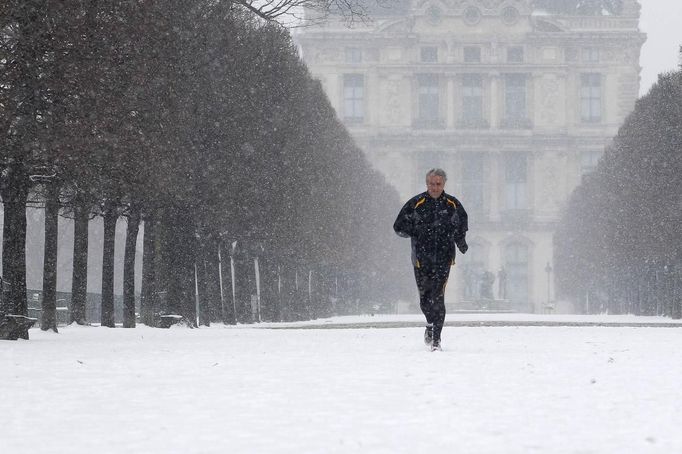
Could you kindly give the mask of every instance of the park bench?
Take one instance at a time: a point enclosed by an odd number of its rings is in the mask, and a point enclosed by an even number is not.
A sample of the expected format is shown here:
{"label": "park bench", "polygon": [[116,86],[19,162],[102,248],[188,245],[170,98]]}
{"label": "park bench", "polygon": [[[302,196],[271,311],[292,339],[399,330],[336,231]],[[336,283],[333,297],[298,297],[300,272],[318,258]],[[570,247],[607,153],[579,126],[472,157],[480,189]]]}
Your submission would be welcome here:
{"label": "park bench", "polygon": [[0,313],[0,339],[5,340],[16,340],[20,338],[24,339],[28,339],[28,331],[35,323],[37,319],[19,315],[15,315]]}
{"label": "park bench", "polygon": [[159,315],[159,319],[158,326],[160,328],[169,328],[173,325],[182,323],[184,318],[180,315],[169,314]]}

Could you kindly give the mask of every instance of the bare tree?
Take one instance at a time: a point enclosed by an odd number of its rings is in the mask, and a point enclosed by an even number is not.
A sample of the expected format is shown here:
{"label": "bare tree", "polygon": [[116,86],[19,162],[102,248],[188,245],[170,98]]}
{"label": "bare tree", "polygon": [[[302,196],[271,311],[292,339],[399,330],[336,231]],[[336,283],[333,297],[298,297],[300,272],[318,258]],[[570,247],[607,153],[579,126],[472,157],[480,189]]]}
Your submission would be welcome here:
{"label": "bare tree", "polygon": [[275,21],[296,27],[308,25],[326,20],[333,14],[343,18],[348,24],[359,20],[364,21],[368,19],[371,7],[378,5],[389,9],[395,5],[404,2],[401,0],[230,0],[259,17],[268,21]]}

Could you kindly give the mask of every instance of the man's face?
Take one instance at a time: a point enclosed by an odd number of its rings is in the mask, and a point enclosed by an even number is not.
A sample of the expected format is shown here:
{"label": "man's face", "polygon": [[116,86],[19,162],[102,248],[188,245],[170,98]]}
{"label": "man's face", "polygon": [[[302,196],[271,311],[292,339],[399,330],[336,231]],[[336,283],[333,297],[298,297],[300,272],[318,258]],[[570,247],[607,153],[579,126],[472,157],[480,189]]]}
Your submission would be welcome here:
{"label": "man's face", "polygon": [[433,198],[438,198],[442,193],[444,189],[444,184],[445,182],[442,176],[430,175],[427,178],[427,190],[429,195]]}

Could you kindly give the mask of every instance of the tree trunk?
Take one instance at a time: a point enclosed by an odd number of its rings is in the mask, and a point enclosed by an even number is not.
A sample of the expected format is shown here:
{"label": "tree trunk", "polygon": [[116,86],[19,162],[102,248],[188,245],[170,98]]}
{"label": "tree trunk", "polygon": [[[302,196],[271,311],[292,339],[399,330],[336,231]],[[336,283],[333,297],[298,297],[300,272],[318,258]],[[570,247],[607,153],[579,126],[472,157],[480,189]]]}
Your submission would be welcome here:
{"label": "tree trunk", "polygon": [[299,304],[298,291],[296,284],[296,272],[290,261],[284,260],[285,265],[279,267],[279,272],[280,296],[282,303],[281,307],[282,319],[285,321],[290,321],[299,320],[300,316],[298,308]]}
{"label": "tree trunk", "polygon": [[197,327],[196,283],[195,264],[196,264],[194,252],[197,246],[194,234],[194,227],[191,218],[188,216],[182,220],[179,230],[180,243],[182,247],[177,248],[181,255],[178,262],[180,266],[178,270],[182,287],[182,292],[180,313],[188,322],[190,327]]}
{"label": "tree trunk", "polygon": [[111,203],[107,202],[103,215],[104,221],[103,257],[102,276],[101,315],[101,325],[108,327],[115,327],[114,306],[114,263],[115,233],[117,214],[115,208]]}
{"label": "tree trunk", "polygon": [[124,257],[123,284],[123,328],[134,328],[136,323],[135,312],[135,261],[137,238],[139,229],[140,217],[140,213],[138,207],[131,207],[131,213],[128,219]]}
{"label": "tree trunk", "polygon": [[197,259],[197,275],[199,279],[198,285],[199,293],[200,325],[204,325],[209,326],[211,322],[217,322],[222,315],[222,304],[220,291],[218,245],[213,235],[203,237],[203,243],[200,249],[201,253]]}
{"label": "tree trunk", "polygon": [[233,272],[232,259],[229,253],[231,246],[228,245],[228,248],[220,250],[220,267],[219,269],[221,273],[220,278],[222,282],[222,316],[224,324],[236,324],[235,303],[233,289],[233,283],[232,274]]}
{"label": "tree trunk", "polygon": [[172,262],[173,258],[172,250],[171,246],[174,240],[169,209],[164,209],[159,212],[159,216],[155,223],[154,228],[155,245],[154,254],[154,270],[156,294],[158,297],[156,301],[157,305],[154,313],[155,321],[159,315],[166,314],[180,314],[178,312],[170,301],[171,289],[171,285],[174,280],[172,274],[173,266]]}
{"label": "tree trunk", "polygon": [[[29,187],[29,181],[22,163],[15,163],[7,168],[2,187],[2,197],[4,208],[3,243],[2,269],[3,283],[3,293],[1,310],[8,314],[28,316],[26,293],[26,257],[25,253],[26,241],[26,204]],[[20,337],[28,339],[28,332]]]}
{"label": "tree trunk", "polygon": [[183,287],[181,303],[181,315],[187,320],[190,327],[195,328],[197,327],[197,316],[196,293],[196,276],[194,272],[194,264],[193,262],[191,268],[182,274],[182,285]]}
{"label": "tree trunk", "polygon": [[191,328],[196,326],[195,270],[196,240],[194,236],[194,229],[192,220],[185,210],[178,209],[169,213],[172,217],[164,217],[164,227],[168,229],[168,241],[164,242],[164,250],[163,254],[167,257],[165,261],[167,268],[167,286],[168,292],[166,314],[182,315]]}
{"label": "tree trunk", "polygon": [[253,261],[248,256],[244,250],[242,242],[237,242],[237,249],[233,251],[232,260],[234,272],[233,279],[235,301],[234,303],[236,320],[240,323],[253,323],[253,317],[251,303],[251,287],[253,279],[251,277],[254,271]]}
{"label": "tree trunk", "polygon": [[216,322],[222,318],[222,307],[223,303],[220,288],[220,271],[218,249],[218,242],[213,239],[209,242],[208,250],[206,252],[207,278],[207,292],[210,308],[210,318],[211,322]]}
{"label": "tree trunk", "polygon": [[44,261],[43,274],[42,303],[41,328],[43,331],[52,330],[57,333],[56,303],[57,265],[58,237],[59,197],[59,186],[53,181],[46,184],[45,225]]}
{"label": "tree trunk", "polygon": [[142,323],[148,326],[156,326],[154,315],[159,310],[158,306],[156,274],[157,267],[156,240],[156,217],[151,214],[145,218],[144,225],[143,258],[141,300],[141,305],[140,310]]}
{"label": "tree trunk", "polygon": [[315,319],[319,318],[319,302],[317,292],[319,277],[318,273],[309,269],[305,275],[305,282],[307,295],[308,307],[308,313],[310,319]]}
{"label": "tree trunk", "polygon": [[72,283],[72,296],[70,314],[70,323],[76,323],[80,325],[86,325],[87,285],[88,241],[89,214],[83,203],[77,201],[74,211],[74,241],[73,260]]}
{"label": "tree trunk", "polygon": [[259,260],[261,272],[260,287],[261,285],[261,305],[263,316],[263,321],[280,321],[280,315],[278,283],[278,273],[276,264],[271,253],[266,254],[264,253]]}
{"label": "tree trunk", "polygon": [[672,313],[672,319],[678,320],[682,318],[682,271],[680,268],[680,264],[675,268],[673,268],[672,283],[672,306],[673,304]]}
{"label": "tree trunk", "polygon": [[198,296],[199,300],[198,304],[199,308],[199,326],[210,326],[211,316],[211,303],[208,290],[208,268],[206,253],[207,253],[207,247],[206,245],[207,239],[202,233],[202,235],[198,242],[198,252],[196,255],[196,272]]}

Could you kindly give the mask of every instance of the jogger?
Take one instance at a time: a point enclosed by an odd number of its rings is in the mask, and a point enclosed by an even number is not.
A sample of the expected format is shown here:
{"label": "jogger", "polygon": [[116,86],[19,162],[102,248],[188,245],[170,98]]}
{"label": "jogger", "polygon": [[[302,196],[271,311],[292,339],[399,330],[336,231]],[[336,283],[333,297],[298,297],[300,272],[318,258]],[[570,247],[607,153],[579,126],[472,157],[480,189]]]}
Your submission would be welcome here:
{"label": "jogger", "polygon": [[435,350],[440,350],[440,339],[445,317],[444,291],[451,267],[454,263],[457,248],[462,253],[466,253],[468,247],[465,239],[468,228],[468,216],[460,201],[444,192],[446,173],[441,169],[432,169],[426,174],[427,191],[412,198],[403,206],[394,224],[394,230],[399,236],[411,238],[412,259],[420,300],[420,307],[425,316],[427,324],[424,340]]}

